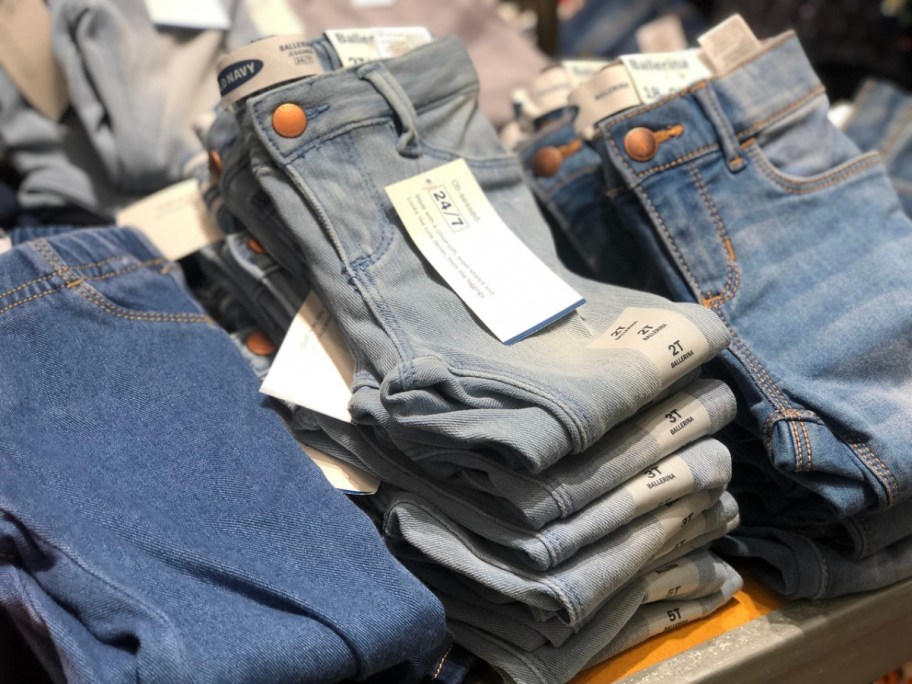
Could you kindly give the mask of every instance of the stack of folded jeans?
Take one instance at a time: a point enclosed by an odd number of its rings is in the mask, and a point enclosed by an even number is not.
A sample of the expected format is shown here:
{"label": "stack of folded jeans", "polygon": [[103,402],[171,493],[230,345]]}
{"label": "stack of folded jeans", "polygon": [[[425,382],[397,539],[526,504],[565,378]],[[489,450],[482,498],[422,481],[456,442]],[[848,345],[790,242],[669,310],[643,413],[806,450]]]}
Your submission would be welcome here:
{"label": "stack of folded jeans", "polygon": [[[207,137],[221,199],[210,204],[231,214],[218,220],[244,246],[250,238],[293,278],[318,294],[337,322],[355,361],[349,423],[299,407],[293,425],[303,443],[376,473],[385,485],[371,501],[381,514],[388,543],[402,561],[444,599],[456,639],[517,681],[560,681],[642,639],[717,608],[741,586],[737,573],[702,548],[738,525],[738,508],[725,490],[731,475],[729,450],[710,436],[734,417],[735,399],[724,383],[698,378],[699,368],[727,347],[730,335],[717,316],[706,308],[579,278],[560,264],[548,229],[524,183],[519,160],[501,149],[495,131],[476,110],[477,78],[464,48],[454,39],[438,40],[395,58],[343,69],[330,43],[321,39],[309,43],[325,73],[264,88],[219,113]],[[505,345],[485,329],[448,285],[428,266],[399,223],[384,187],[457,159],[464,159],[496,210],[537,257],[587,299],[579,309],[515,344]],[[670,359],[659,362],[632,348],[592,343],[607,334],[650,337],[655,330],[680,333],[688,352],[662,347]],[[289,135],[274,124],[281,106],[302,111],[297,134]],[[428,71],[447,70],[448,79],[427,79]]]}
{"label": "stack of folded jeans", "polygon": [[[721,437],[735,460],[732,490],[740,504],[743,526],[716,549],[752,560],[759,575],[786,596],[821,598],[880,587],[912,574],[912,441],[905,426],[912,409],[912,275],[906,265],[912,256],[912,227],[876,154],[865,154],[827,120],[828,100],[793,33],[767,41],[740,63],[655,101],[604,116],[590,132],[575,107],[558,108],[520,148],[527,178],[555,230],[593,276],[605,282],[646,289],[680,301],[694,301],[719,314],[733,336],[732,345],[711,364],[714,374],[730,383],[738,395],[738,419]],[[895,93],[871,87],[848,131],[864,148],[898,149],[907,135]],[[890,128],[868,126],[871,120],[892,121]],[[893,166],[890,173],[901,188],[903,174]]]}

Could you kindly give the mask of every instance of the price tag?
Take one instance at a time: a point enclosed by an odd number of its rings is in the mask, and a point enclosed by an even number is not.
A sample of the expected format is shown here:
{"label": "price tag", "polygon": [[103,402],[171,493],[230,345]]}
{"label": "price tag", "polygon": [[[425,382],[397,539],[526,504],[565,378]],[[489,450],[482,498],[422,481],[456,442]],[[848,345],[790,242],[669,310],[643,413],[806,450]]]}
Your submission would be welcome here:
{"label": "price tag", "polygon": [[643,603],[650,603],[688,595],[700,588],[700,575],[698,566],[693,562],[685,558],[683,558],[649,572],[647,578],[648,584],[645,590]]}
{"label": "price tag", "polygon": [[307,455],[321,470],[332,486],[349,494],[374,494],[379,490],[380,480],[371,474],[312,447],[302,445],[302,449]]}
{"label": "price tag", "polygon": [[380,27],[382,28],[340,29],[326,31],[325,35],[333,46],[341,62],[343,67],[357,66],[371,61],[398,56],[407,52],[420,45],[430,42],[432,38],[427,28],[423,27]]}
{"label": "price tag", "polygon": [[296,315],[279,349],[260,391],[274,397],[346,422],[352,422],[348,407],[350,401],[355,362],[334,319],[316,294],[311,292]]}
{"label": "price tag", "polygon": [[228,30],[231,25],[231,20],[219,0],[146,0],[146,5],[150,18],[157,26],[201,30]]}
{"label": "price tag", "polygon": [[506,344],[515,343],[567,315],[584,303],[583,298],[544,264],[506,225],[490,203],[464,160],[457,160],[384,188],[406,230],[417,248],[453,290],[495,336]]}
{"label": "price tag", "polygon": [[686,445],[710,433],[711,427],[711,419],[709,413],[700,401],[686,392],[679,392],[672,397],[647,410],[632,423],[651,435],[659,445],[662,454],[671,454]]}
{"label": "price tag", "polygon": [[739,64],[750,58],[762,49],[762,45],[740,15],[736,14],[721,23],[698,38],[698,42],[703,49],[703,53],[718,74],[731,70]]}
{"label": "price tag", "polygon": [[662,505],[693,492],[694,488],[694,477],[685,460],[679,456],[672,455],[634,477],[621,487],[634,501],[634,514],[638,516],[655,509]]}
{"label": "price tag", "polygon": [[701,61],[699,49],[678,52],[640,55],[626,55],[619,58],[627,69],[634,83],[640,98],[644,104],[656,101],[666,96],[686,88],[701,80],[712,77],[712,71]]}
{"label": "price tag", "polygon": [[587,346],[594,348],[621,348],[634,350],[649,359],[653,364],[664,386],[668,385],[697,368],[710,358],[708,342],[693,322],[681,314],[670,310],[632,307],[624,310],[601,336]]}

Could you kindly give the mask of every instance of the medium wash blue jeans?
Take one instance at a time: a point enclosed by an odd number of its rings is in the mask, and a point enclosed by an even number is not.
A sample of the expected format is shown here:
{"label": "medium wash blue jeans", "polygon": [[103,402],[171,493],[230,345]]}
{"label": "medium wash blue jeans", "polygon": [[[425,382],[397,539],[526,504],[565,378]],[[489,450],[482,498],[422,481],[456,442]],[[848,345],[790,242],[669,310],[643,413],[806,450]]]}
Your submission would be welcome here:
{"label": "medium wash blue jeans", "polygon": [[0,258],[0,438],[0,604],[56,681],[242,682],[258,676],[274,681],[366,679],[376,676],[415,682],[437,663],[445,647],[446,631],[441,604],[388,553],[371,522],[327,482],[315,465],[305,458],[277,415],[259,393],[257,380],[226,334],[211,323],[185,290],[178,266],[163,259],[139,233],[122,227],[61,232],[21,243]]}

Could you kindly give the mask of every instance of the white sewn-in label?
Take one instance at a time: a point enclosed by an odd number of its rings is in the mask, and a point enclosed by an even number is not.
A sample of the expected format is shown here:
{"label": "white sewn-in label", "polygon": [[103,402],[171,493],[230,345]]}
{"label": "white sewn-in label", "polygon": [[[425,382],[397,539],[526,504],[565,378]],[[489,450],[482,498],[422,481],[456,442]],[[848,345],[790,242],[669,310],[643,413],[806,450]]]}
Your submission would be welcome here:
{"label": "white sewn-in label", "polygon": [[681,524],[679,532],[669,539],[657,553],[653,557],[657,559],[665,556],[680,549],[707,532],[708,526],[707,516],[702,512],[689,518],[686,516],[680,519]]}
{"label": "white sewn-in label", "polygon": [[[663,529],[664,535],[669,543],[674,540],[687,529],[690,540],[698,535],[688,532],[692,526],[699,526],[699,520],[703,522],[705,531],[705,521],[701,515],[713,502],[713,498],[710,492],[704,490],[684,497],[656,509],[653,515]],[[659,557],[664,554],[664,545],[662,550],[653,557]]]}
{"label": "white sewn-in label", "polygon": [[180,259],[207,245],[215,243],[224,238],[207,207],[201,193],[198,181],[189,178],[133,203],[119,212],[116,218],[118,225],[135,227],[145,234],[165,257],[172,260]]}
{"label": "white sewn-in label", "polygon": [[654,364],[663,386],[667,386],[710,359],[709,346],[707,340],[694,323],[680,313],[663,309],[630,307],[624,310],[602,335],[587,346],[591,348],[612,348],[631,349],[643,355]]}
{"label": "white sewn-in label", "polygon": [[507,226],[490,203],[466,162],[459,159],[384,188],[405,228],[417,248],[453,290],[495,336],[507,345],[517,342],[570,313],[584,303],[583,297],[547,267]]}
{"label": "white sewn-in label", "polygon": [[694,477],[685,460],[679,456],[673,454],[628,481],[620,488],[631,497],[634,503],[634,515],[638,516],[655,509],[662,505],[693,492],[694,486]]}
{"label": "white sewn-in label", "polygon": [[657,19],[642,25],[635,31],[635,38],[641,53],[656,53],[680,51],[687,49],[687,40],[680,17],[675,14],[667,14]]}
{"label": "white sewn-in label", "polygon": [[609,60],[562,60],[561,64],[570,75],[573,80],[575,86],[579,85],[594,77],[597,73],[610,64]]}
{"label": "white sewn-in label", "polygon": [[620,57],[635,85],[637,92],[643,103],[651,103],[712,76],[711,72],[699,57],[698,49],[669,53],[661,53],[642,55],[627,55]]}
{"label": "white sewn-in label", "polygon": [[416,26],[414,27],[386,27],[343,29],[336,29],[324,32],[327,38],[333,46],[344,68],[356,66],[375,60],[399,56],[432,40],[429,30],[424,27]]}
{"label": "white sewn-in label", "polygon": [[302,449],[313,462],[320,468],[324,475],[333,487],[350,494],[375,494],[379,488],[380,480],[372,474],[329,455],[313,447],[301,445]]}
{"label": "white sewn-in label", "polygon": [[69,97],[65,77],[55,58],[51,41],[51,13],[43,0],[4,0],[0,5],[0,64],[23,97],[35,109],[53,121],[59,121],[69,104]]}
{"label": "white sewn-in label", "polygon": [[700,587],[700,575],[698,565],[686,558],[682,558],[649,572],[646,577],[649,582],[644,592],[643,603],[667,600],[677,596],[685,596],[694,592]]}
{"label": "white sewn-in label", "polygon": [[541,114],[552,112],[567,105],[567,98],[574,85],[571,75],[561,65],[554,65],[541,72],[532,82],[529,93]]}
{"label": "white sewn-in label", "polygon": [[638,609],[636,616],[645,621],[649,635],[653,636],[668,631],[704,616],[704,610],[701,601],[684,601],[680,602],[662,602],[645,605]]}
{"label": "white sewn-in label", "polygon": [[658,444],[663,455],[670,454],[701,437],[709,434],[712,426],[709,413],[699,400],[686,392],[680,392],[646,411],[632,423],[652,436]]}
{"label": "white sewn-in label", "polygon": [[259,391],[271,396],[346,422],[352,422],[348,407],[351,396],[351,385],[354,374],[354,360],[334,319],[316,294],[311,292],[297,313],[277,353],[269,371]]}
{"label": "white sewn-in label", "polygon": [[217,64],[218,82],[223,104],[228,106],[261,89],[284,82],[322,73],[323,69],[314,50],[300,34],[267,38],[235,50],[219,59]]}
{"label": "white sewn-in label", "polygon": [[202,30],[227,30],[231,25],[231,20],[219,0],[145,0],[148,13],[153,23],[158,26]]}
{"label": "white sewn-in label", "polygon": [[570,92],[567,101],[579,109],[574,124],[575,132],[590,140],[594,134],[594,127],[597,122],[626,109],[638,106],[642,103],[636,91],[635,86],[623,64],[619,63],[607,66],[590,79]]}
{"label": "white sewn-in label", "polygon": [[760,51],[762,46],[740,14],[736,14],[705,33],[698,38],[698,42],[703,49],[703,53],[718,75],[728,71]]}
{"label": "white sewn-in label", "polygon": [[260,36],[265,37],[273,35],[292,34],[303,34],[307,31],[304,24],[290,6],[288,0],[245,0],[246,8]]}

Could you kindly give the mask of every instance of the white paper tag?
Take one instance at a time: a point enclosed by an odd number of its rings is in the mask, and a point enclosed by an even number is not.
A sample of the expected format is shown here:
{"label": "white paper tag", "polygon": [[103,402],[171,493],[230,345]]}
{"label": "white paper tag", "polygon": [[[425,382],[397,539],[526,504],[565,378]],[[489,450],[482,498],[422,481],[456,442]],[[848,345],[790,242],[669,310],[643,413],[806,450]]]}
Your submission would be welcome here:
{"label": "white paper tag", "polygon": [[219,241],[224,237],[211,215],[201,194],[199,184],[194,178],[179,182],[134,203],[119,212],[116,218],[118,225],[135,227],[145,234],[165,257],[172,260],[183,258],[205,246]]}
{"label": "white paper tag", "polygon": [[275,35],[302,34],[306,33],[305,25],[289,5],[288,0],[245,0],[246,8],[260,36],[264,37]]}
{"label": "white paper tag", "polygon": [[704,55],[718,74],[728,71],[760,51],[762,46],[740,14],[735,14],[698,38],[698,42],[703,49]]}
{"label": "white paper tag", "polygon": [[324,475],[333,487],[350,494],[375,494],[379,488],[380,480],[372,474],[329,455],[313,447],[301,445],[303,450],[314,463],[320,468]]}
{"label": "white paper tag", "polygon": [[219,0],[145,0],[147,9],[152,22],[158,26],[200,30],[227,30],[231,25],[231,20]]}
{"label": "white paper tag", "polygon": [[832,105],[828,112],[828,120],[837,128],[843,130],[853,114],[854,110],[854,104],[847,101],[840,101]]}
{"label": "white paper tag", "polygon": [[[712,494],[705,490],[686,496],[671,503],[659,507],[653,514],[661,526],[664,532],[669,544],[687,530],[690,540],[698,535],[690,533],[690,529],[697,526],[701,520],[705,528],[705,522],[701,513],[714,503]],[[653,557],[659,557],[665,554],[664,545],[662,550]]]}
{"label": "white paper tag", "polygon": [[580,85],[595,76],[597,73],[610,64],[608,60],[563,60],[561,63],[570,75],[574,82],[574,86]]}
{"label": "white paper tag", "polygon": [[43,0],[3,0],[0,4],[0,64],[23,97],[35,109],[53,121],[59,121],[69,104],[66,79],[56,60],[51,43],[51,16],[50,11]]}
{"label": "white paper tag", "polygon": [[634,502],[634,514],[638,516],[669,502],[691,493],[694,489],[694,477],[685,460],[675,454],[664,459],[655,465],[629,480],[620,489],[627,492]]}
{"label": "white paper tag", "polygon": [[632,349],[645,356],[654,364],[663,386],[667,386],[710,359],[708,342],[693,322],[677,312],[660,309],[631,307],[624,310],[621,314],[608,328],[604,334],[589,344],[589,348],[621,348]]}
{"label": "white paper tag", "polygon": [[334,319],[316,294],[311,292],[296,315],[279,349],[260,391],[274,397],[346,422],[352,422],[348,407],[351,396],[351,385],[354,374],[354,360]]}
{"label": "white paper tag", "polygon": [[658,443],[662,454],[671,454],[686,445],[710,433],[711,427],[711,419],[709,413],[700,401],[686,392],[681,392],[651,408],[632,423],[652,436]]}
{"label": "white paper tag", "polygon": [[634,34],[641,53],[655,53],[681,51],[687,49],[687,40],[680,17],[675,14],[668,14],[639,27]]}
{"label": "white paper tag", "polygon": [[385,189],[406,230],[419,250],[440,275],[495,336],[507,345],[517,342],[570,313],[584,303],[583,298],[544,264],[507,226],[490,203],[464,160],[460,159],[391,185]]}
{"label": "white paper tag", "polygon": [[2,229],[0,229],[0,254],[4,253],[12,249],[12,240],[10,236]]}
{"label": "white paper tag", "polygon": [[620,57],[635,85],[638,95],[644,104],[656,101],[664,97],[712,76],[711,72],[699,57],[698,49],[669,53],[660,53],[645,55],[627,55]]}
{"label": "white paper tag", "polygon": [[699,619],[704,616],[704,610],[701,601],[683,601],[679,602],[662,602],[641,606],[636,614],[645,621],[650,636],[657,635],[681,626],[693,620]]}
{"label": "white paper tag", "polygon": [[651,571],[647,576],[648,584],[645,590],[643,603],[667,600],[677,596],[683,596],[695,592],[700,587],[700,575],[698,565],[686,558],[682,558]]}
{"label": "white paper tag", "polygon": [[619,63],[605,67],[588,81],[574,89],[568,96],[568,102],[579,109],[574,124],[575,132],[587,139],[591,139],[594,134],[594,127],[597,122],[626,109],[642,104],[635,86],[623,64]]}
{"label": "white paper tag", "polygon": [[430,42],[432,38],[427,28],[423,27],[381,27],[374,28],[338,29],[326,31],[325,35],[333,46],[344,68],[356,66],[372,61],[401,55],[420,45]]}
{"label": "white paper tag", "polygon": [[223,104],[229,106],[239,100],[261,89],[284,82],[322,73],[323,69],[314,50],[301,35],[286,35],[267,38],[238,49],[220,58],[217,64],[218,82]]}
{"label": "white paper tag", "polygon": [[429,30],[421,25],[411,27],[379,27],[373,29],[376,46],[381,58],[388,58],[400,56],[421,45],[431,42],[432,38]]}
{"label": "white paper tag", "polygon": [[568,104],[568,95],[574,86],[574,82],[569,72],[559,65],[555,65],[541,72],[533,81],[528,92],[541,114],[552,112]]}

